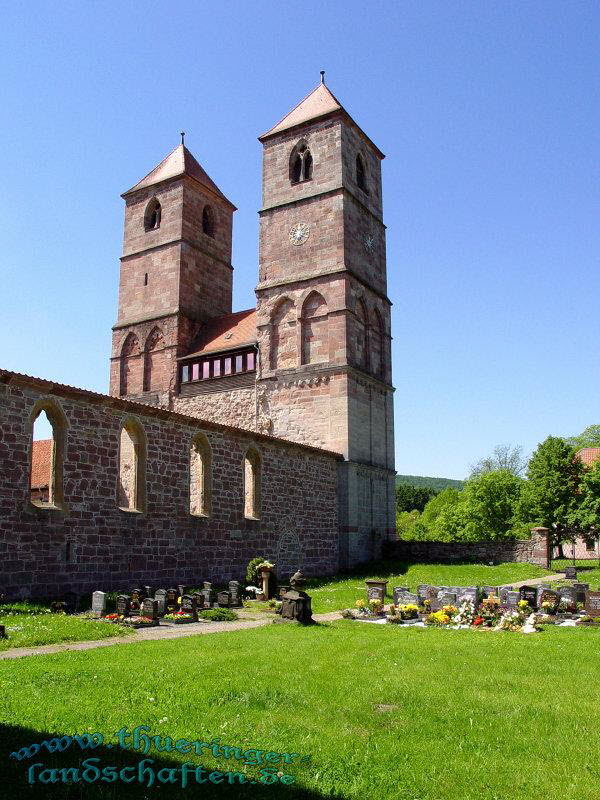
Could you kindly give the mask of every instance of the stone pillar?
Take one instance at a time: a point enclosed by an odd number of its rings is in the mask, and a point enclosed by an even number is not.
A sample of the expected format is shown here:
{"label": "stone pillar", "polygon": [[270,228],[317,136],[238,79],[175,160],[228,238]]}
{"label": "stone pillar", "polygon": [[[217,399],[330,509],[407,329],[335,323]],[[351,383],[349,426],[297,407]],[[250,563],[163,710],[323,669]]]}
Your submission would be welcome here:
{"label": "stone pillar", "polygon": [[550,569],[551,559],[551,542],[550,529],[543,527],[534,527],[531,532],[531,562],[546,569]]}

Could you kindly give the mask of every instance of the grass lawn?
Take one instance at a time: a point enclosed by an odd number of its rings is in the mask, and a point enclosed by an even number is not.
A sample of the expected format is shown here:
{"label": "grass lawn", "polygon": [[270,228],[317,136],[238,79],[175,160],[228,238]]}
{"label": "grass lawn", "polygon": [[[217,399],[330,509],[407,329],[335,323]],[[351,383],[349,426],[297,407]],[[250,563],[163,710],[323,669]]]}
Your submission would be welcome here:
{"label": "grass lawn", "polygon": [[131,634],[131,630],[122,625],[105,623],[76,616],[49,613],[44,607],[31,604],[16,603],[11,605],[11,610],[0,609],[0,625],[5,626],[8,639],[0,639],[0,651],[15,647],[33,647],[62,642],[85,641],[102,639]]}
{"label": "grass lawn", "polygon": [[[0,796],[21,798],[137,798],[164,797],[249,798],[392,800],[597,800],[600,781],[600,713],[594,688],[600,683],[600,632],[596,629],[549,629],[538,635],[399,628],[341,621],[305,629],[283,625],[195,638],[135,644],[0,662]],[[83,755],[77,746],[59,756],[41,753],[25,762],[7,758],[12,751],[54,735],[100,732],[107,743],[123,725],[130,731],[137,725],[149,725],[150,735],[208,742],[219,736],[221,744],[311,757],[310,763],[278,767],[297,781],[291,786],[233,785],[143,788],[136,784],[27,785],[27,769],[33,763],[76,767],[82,758],[99,757],[102,765],[136,765],[143,755],[105,746]],[[242,767],[237,760],[151,751],[144,757],[156,759],[155,768],[179,766],[185,759],[212,769],[242,771],[252,779],[260,768]]]}
{"label": "grass lawn", "polygon": [[458,586],[481,585],[498,585],[540,577],[550,574],[546,569],[525,563],[506,563],[495,566],[475,564],[425,564],[396,561],[371,562],[364,571],[352,575],[309,580],[307,590],[312,598],[313,613],[320,613],[354,607],[356,599],[365,597],[365,578],[384,578],[389,581],[387,596],[391,603],[393,596],[393,586],[407,586],[414,591],[419,583],[430,583],[434,585],[454,585]]}
{"label": "grass lawn", "polygon": [[[590,589],[596,590],[600,584],[600,569],[597,558],[594,560],[577,560],[575,563],[578,568],[578,580],[590,584]],[[573,566],[573,559],[553,559],[552,564],[553,571],[559,572],[563,571],[566,566]]]}

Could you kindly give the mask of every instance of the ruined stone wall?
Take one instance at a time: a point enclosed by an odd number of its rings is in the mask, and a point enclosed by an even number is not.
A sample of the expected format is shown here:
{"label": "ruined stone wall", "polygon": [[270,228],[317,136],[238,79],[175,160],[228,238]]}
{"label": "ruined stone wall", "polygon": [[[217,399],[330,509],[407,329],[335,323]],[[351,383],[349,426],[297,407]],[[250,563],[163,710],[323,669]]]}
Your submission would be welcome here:
{"label": "ruined stone wall", "polygon": [[[128,589],[137,583],[198,585],[202,580],[222,581],[243,578],[248,561],[259,554],[273,561],[285,557],[287,544],[294,550],[287,567],[301,567],[308,575],[334,573],[338,566],[338,455],[330,453],[136,404],[0,371],[0,592],[8,595],[56,596],[70,589],[80,594],[97,589],[111,590]],[[61,502],[56,508],[38,508],[29,501],[29,482],[33,415],[48,399],[60,407],[64,422]],[[119,441],[123,424],[137,424],[142,432],[146,453],[140,511],[128,511],[119,509]],[[190,451],[193,437],[203,431],[210,446],[212,462],[211,513],[205,517],[190,514]],[[260,518],[248,520],[244,514],[244,458],[250,447],[260,455]]]}
{"label": "ruined stone wall", "polygon": [[213,392],[188,396],[177,395],[173,399],[173,410],[186,415],[241,428],[252,431],[257,430],[256,403],[256,393],[254,385],[220,392]]}

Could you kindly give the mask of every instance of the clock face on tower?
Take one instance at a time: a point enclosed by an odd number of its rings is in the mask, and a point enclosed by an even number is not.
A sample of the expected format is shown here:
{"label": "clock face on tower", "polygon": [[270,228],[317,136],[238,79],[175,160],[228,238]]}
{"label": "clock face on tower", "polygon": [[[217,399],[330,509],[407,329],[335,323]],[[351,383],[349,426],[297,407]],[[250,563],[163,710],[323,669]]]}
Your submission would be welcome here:
{"label": "clock face on tower", "polygon": [[289,237],[290,243],[296,246],[302,245],[307,239],[309,235],[310,229],[308,223],[298,222],[290,228]]}
{"label": "clock face on tower", "polygon": [[370,254],[374,251],[376,243],[375,235],[370,233],[366,233],[363,237],[363,241],[366,252]]}

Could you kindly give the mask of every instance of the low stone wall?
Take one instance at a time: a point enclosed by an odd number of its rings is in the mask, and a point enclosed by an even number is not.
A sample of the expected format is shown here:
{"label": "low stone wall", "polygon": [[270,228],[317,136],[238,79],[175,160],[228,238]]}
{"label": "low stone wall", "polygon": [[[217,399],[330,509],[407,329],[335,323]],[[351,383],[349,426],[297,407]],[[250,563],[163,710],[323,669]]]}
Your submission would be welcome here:
{"label": "low stone wall", "polygon": [[533,528],[531,539],[525,540],[464,542],[414,541],[396,541],[390,544],[388,552],[391,557],[411,561],[419,561],[433,563],[459,561],[466,561],[478,563],[523,562],[535,564],[549,569],[551,561],[548,528]]}

